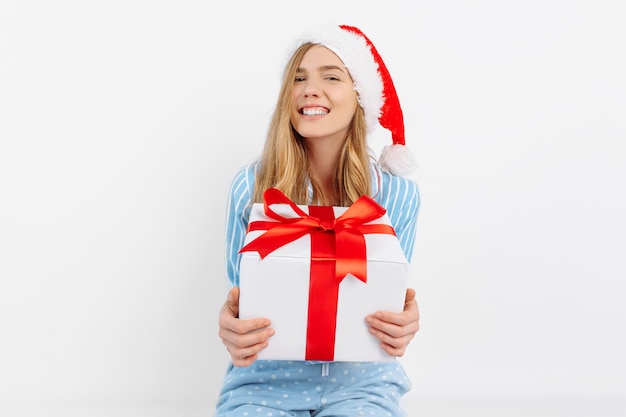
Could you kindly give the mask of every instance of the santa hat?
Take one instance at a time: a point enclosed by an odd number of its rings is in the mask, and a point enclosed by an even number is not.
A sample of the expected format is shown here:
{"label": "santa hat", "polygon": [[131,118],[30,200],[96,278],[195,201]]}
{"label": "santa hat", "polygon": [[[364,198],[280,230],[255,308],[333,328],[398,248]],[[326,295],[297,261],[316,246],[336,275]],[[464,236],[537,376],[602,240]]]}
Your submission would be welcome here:
{"label": "santa hat", "polygon": [[316,27],[302,34],[298,41],[297,47],[305,43],[311,43],[323,45],[334,53],[343,61],[353,80],[359,103],[363,109],[368,133],[372,133],[378,124],[391,132],[393,145],[384,146],[378,161],[381,168],[396,175],[406,175],[414,171],[417,165],[415,156],[405,145],[404,124],[402,111],[392,79],[382,59],[373,44],[361,30],[352,26],[338,25]]}

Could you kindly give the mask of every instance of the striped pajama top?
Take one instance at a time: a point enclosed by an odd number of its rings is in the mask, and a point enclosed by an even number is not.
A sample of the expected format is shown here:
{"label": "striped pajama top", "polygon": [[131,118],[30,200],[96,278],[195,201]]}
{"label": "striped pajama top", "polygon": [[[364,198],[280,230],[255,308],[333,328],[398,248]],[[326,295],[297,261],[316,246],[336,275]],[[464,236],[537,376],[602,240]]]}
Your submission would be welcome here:
{"label": "striped pajama top", "polygon": [[[370,170],[372,177],[372,198],[386,210],[407,259],[410,263],[412,256],[416,233],[417,217],[420,205],[420,197],[417,183],[409,178],[396,176],[380,169],[378,165],[371,163]],[[247,231],[249,214],[251,207],[255,173],[258,162],[253,162],[241,168],[232,181],[230,188],[227,206],[226,231],[226,264],[228,279],[236,287],[239,283],[239,263],[241,255],[237,252],[242,247]],[[308,194],[312,195],[312,189],[310,185]]]}

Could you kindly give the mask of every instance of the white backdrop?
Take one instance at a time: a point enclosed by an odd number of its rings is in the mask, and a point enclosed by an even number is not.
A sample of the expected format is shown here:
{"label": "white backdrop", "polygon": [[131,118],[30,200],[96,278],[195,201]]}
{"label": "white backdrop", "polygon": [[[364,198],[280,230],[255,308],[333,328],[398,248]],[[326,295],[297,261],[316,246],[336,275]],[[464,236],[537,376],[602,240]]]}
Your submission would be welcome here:
{"label": "white backdrop", "polygon": [[[626,12],[621,0],[442,1],[409,3],[376,1],[259,2],[157,1],[4,1],[0,5],[0,416],[210,416],[213,409],[228,356],[217,336],[216,317],[227,287],[223,261],[225,199],[232,174],[259,153],[290,41],[304,28],[317,23],[345,23],[359,26],[374,42],[394,77],[405,115],[408,145],[419,155],[420,167],[414,177],[420,184],[423,199],[412,278],[420,304],[422,328],[403,361],[414,387],[403,401],[410,416],[623,416],[626,412],[625,308],[626,210]],[[373,147],[387,139],[379,131]]]}

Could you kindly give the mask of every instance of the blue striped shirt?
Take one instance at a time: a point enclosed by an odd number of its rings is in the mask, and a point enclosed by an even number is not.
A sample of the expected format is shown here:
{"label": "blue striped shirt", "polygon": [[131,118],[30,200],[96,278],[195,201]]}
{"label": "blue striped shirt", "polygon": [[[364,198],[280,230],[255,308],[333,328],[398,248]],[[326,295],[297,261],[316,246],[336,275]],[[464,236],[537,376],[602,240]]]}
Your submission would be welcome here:
{"label": "blue striped shirt", "polygon": [[[380,169],[376,164],[372,163],[370,169],[372,177],[372,198],[379,204],[385,208],[398,238],[407,260],[411,261],[415,240],[417,219],[420,203],[420,198],[417,184],[413,180],[403,177],[398,177]],[[254,162],[241,168],[234,178],[230,188],[227,211],[226,228],[226,257],[228,278],[233,285],[239,285],[239,267],[240,255],[238,251],[243,245],[248,225],[248,220],[251,207],[255,173],[258,162]],[[312,194],[312,187],[309,187],[309,193]]]}

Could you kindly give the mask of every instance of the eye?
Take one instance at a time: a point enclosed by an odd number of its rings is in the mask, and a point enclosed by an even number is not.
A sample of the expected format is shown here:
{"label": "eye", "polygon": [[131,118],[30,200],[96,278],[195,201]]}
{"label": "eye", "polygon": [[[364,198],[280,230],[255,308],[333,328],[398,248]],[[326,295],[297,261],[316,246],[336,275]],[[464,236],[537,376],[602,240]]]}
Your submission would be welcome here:
{"label": "eye", "polygon": [[305,77],[303,76],[296,76],[294,80],[296,82],[300,82],[305,80]]}

